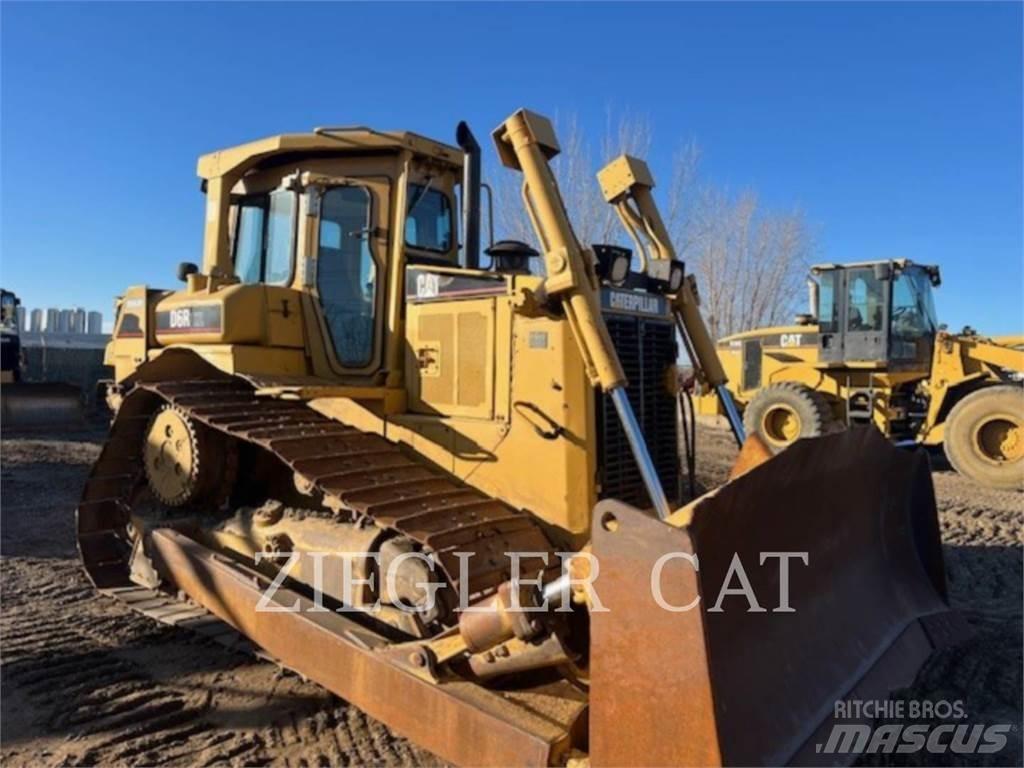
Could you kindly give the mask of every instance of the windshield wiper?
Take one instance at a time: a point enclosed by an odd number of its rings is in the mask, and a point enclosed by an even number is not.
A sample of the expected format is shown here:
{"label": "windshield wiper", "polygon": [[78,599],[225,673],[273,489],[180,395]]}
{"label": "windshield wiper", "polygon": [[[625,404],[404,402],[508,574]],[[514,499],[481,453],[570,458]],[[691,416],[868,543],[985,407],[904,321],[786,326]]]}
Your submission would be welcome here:
{"label": "windshield wiper", "polygon": [[426,182],[422,187],[420,193],[408,208],[407,212],[407,216],[411,214],[424,198],[427,192],[431,189],[432,181],[433,181],[432,177],[427,177]]}

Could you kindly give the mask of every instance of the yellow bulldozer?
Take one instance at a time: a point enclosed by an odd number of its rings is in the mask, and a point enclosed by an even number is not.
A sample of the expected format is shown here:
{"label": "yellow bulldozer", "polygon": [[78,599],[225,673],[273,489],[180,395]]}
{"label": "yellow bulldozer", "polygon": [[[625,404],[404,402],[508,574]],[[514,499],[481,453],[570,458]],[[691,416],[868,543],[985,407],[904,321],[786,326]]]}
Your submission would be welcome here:
{"label": "yellow bulldozer", "polygon": [[[941,281],[939,268],[902,259],[844,264],[823,264],[812,267],[809,285],[810,313],[798,316],[796,325],[750,330],[725,337],[718,341],[718,352],[735,402],[743,411],[746,431],[758,434],[772,451],[782,450],[796,440],[859,424],[873,425],[898,444],[942,447],[951,465],[962,474],[990,488],[1024,490],[1024,336],[986,337],[967,327],[959,333],[947,332],[937,321],[932,291]],[[697,410],[704,415],[723,412],[716,393],[709,389],[697,401]]]}
{"label": "yellow bulldozer", "polygon": [[958,620],[948,607],[934,496],[925,457],[895,449],[872,429],[852,430],[803,442],[774,458],[748,439],[729,483],[693,500],[682,495],[673,388],[678,330],[743,435],[689,281],[673,250],[652,195],[653,179],[642,160],[621,155],[600,173],[599,185],[644,254],[642,271],[633,271],[629,248],[579,243],[549,164],[560,148],[549,120],[519,109],[492,133],[502,164],[523,177],[522,198],[542,248],[505,240],[481,251],[481,150],[470,129],[460,123],[454,146],[409,133],[347,127],[275,136],[203,156],[197,165],[206,197],[203,265],[180,265],[178,291],[132,286],[119,298],[108,360],[116,374],[107,396],[116,416],[77,509],[78,547],[96,588],[161,621],[241,644],[239,633],[278,663],[321,684],[448,762],[473,765],[688,765],[822,763],[853,761],[830,741],[838,700],[879,698],[910,681],[933,650],[957,637]]}

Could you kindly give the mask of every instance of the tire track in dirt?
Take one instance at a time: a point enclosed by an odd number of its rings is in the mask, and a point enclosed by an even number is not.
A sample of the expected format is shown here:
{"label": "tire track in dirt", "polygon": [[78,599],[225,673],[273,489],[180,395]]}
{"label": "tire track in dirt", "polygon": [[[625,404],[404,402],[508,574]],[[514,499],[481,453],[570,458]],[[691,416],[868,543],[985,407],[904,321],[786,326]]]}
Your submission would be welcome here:
{"label": "tire track in dirt", "polygon": [[[42,715],[41,724],[46,731],[65,734],[66,747],[59,753],[60,763],[93,765],[132,762],[172,745],[187,742],[211,729],[203,718],[211,698],[153,680],[147,669],[129,656],[130,649],[153,642],[155,633],[135,630],[136,619],[130,616],[103,617],[91,622],[93,597],[69,564],[50,564],[52,576],[72,580],[72,584],[51,584],[37,592],[36,601],[6,610],[0,624],[3,663],[0,673],[6,697],[15,692],[21,704]],[[9,582],[5,578],[5,591],[13,591]]]}
{"label": "tire track in dirt", "polygon": [[[73,534],[73,505],[98,446],[91,441],[8,440],[2,441],[2,556],[0,560],[0,674],[4,725],[0,761],[12,766],[111,764],[214,765],[437,765],[437,758],[415,747],[357,709],[289,673],[239,655],[185,631],[155,623],[92,591],[77,563]],[[935,480],[951,599],[977,631],[971,639],[932,658],[913,686],[896,695],[904,698],[962,700],[971,722],[1020,724],[1022,679],[1022,496],[1016,494],[987,491],[948,471],[936,471]],[[699,434],[698,484],[709,488],[724,481],[735,452],[727,432],[702,429]],[[1005,750],[993,756],[900,755],[901,764],[1021,764],[1020,729]]]}
{"label": "tire track in dirt", "polygon": [[3,440],[3,553],[0,564],[3,610],[0,614],[0,684],[3,688],[4,737],[0,758],[5,765],[96,765],[153,764],[184,765],[386,765],[431,764],[438,761],[322,689],[276,667],[225,649],[192,633],[153,622],[94,592],[78,564],[71,523],[76,496],[97,448],[92,443]]}

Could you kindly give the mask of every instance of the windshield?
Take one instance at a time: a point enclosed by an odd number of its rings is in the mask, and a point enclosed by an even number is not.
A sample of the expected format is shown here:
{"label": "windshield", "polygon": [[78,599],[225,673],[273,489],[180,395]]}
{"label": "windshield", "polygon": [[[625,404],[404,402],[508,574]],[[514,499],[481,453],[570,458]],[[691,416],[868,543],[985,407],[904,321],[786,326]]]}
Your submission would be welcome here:
{"label": "windshield", "polygon": [[406,222],[406,244],[414,248],[446,254],[451,248],[452,234],[452,211],[448,197],[441,191],[432,188],[428,185],[410,184],[408,194],[409,205]]}
{"label": "windshield", "polygon": [[892,313],[892,334],[908,338],[933,335],[937,328],[937,319],[934,306],[930,279],[924,271],[919,269],[908,269],[897,276],[893,286]]}
{"label": "windshield", "polygon": [[930,357],[932,344],[938,325],[933,301],[931,281],[926,272],[918,268],[909,268],[896,275],[892,285],[891,326],[889,352],[890,358],[896,360],[924,360]]}

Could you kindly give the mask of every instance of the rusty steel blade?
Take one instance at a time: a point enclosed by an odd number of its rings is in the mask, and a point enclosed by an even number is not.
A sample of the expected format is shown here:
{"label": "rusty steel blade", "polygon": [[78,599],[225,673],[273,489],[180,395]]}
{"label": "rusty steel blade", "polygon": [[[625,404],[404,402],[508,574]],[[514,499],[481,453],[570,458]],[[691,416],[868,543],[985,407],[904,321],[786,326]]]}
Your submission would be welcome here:
{"label": "rusty steel blade", "polygon": [[[669,526],[618,502],[603,502],[595,508],[593,550],[601,568],[594,587],[608,613],[592,613],[591,682],[591,755],[594,765],[777,765],[851,757],[815,755],[815,741],[830,722],[836,701],[845,697],[884,698],[890,689],[909,684],[933,649],[952,636],[936,511],[928,463],[923,453],[898,451],[873,429],[856,429],[798,443],[675,514]],[[738,555],[761,612],[752,611],[744,594],[723,596],[719,613],[713,610],[734,557]],[[667,562],[659,580],[665,602],[681,607],[699,596],[699,608],[672,613],[657,605],[651,589],[651,571],[658,558],[677,552],[696,554],[700,569],[675,555]],[[809,564],[790,559],[789,603],[794,612],[780,612],[780,560],[760,557],[763,552],[806,552]],[[739,590],[741,583],[734,574],[727,586]]]}
{"label": "rusty steel blade", "polygon": [[[562,721],[523,703],[510,695],[493,692],[473,683],[455,679],[436,682],[408,672],[387,653],[388,641],[347,616],[322,609],[314,610],[311,601],[283,587],[273,595],[274,611],[258,610],[267,586],[267,578],[169,528],[152,531],[149,544],[157,570],[202,606],[244,634],[282,664],[315,681],[445,760],[464,765],[546,765],[564,762],[574,721],[583,714],[584,704],[575,698],[565,698]],[[295,611],[281,610],[294,605]]]}

